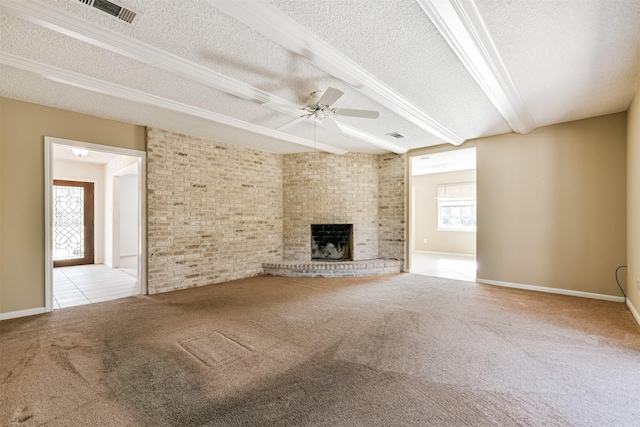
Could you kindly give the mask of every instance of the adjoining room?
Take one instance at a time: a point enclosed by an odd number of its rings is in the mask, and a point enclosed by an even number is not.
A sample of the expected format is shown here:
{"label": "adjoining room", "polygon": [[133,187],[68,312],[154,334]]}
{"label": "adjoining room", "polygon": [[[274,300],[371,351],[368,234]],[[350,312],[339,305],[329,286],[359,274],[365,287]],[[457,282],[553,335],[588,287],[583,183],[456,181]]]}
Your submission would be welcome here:
{"label": "adjoining room", "polygon": [[47,271],[52,289],[52,307],[58,309],[99,302],[145,293],[145,285],[141,271],[143,248],[140,244],[145,215],[141,210],[146,192],[143,188],[144,179],[139,176],[143,166],[140,157],[134,153],[99,145],[59,139],[47,138],[46,145],[53,182],[50,188],[52,202],[46,204],[49,210],[51,229],[47,231],[51,240],[46,246],[52,248],[53,271]]}
{"label": "adjoining room", "polygon": [[477,224],[476,151],[475,147],[458,149],[414,155],[411,159],[411,193],[410,206],[411,254],[410,269],[411,273],[469,281],[476,281],[476,238]]}

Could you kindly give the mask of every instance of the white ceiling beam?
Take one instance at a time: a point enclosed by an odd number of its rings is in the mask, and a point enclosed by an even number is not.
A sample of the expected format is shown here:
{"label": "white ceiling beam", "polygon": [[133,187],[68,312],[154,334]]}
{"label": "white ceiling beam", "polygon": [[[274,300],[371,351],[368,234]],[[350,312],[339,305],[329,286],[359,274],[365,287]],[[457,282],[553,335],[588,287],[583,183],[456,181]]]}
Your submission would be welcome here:
{"label": "white ceiling beam", "polygon": [[[260,89],[155,47],[70,15],[54,7],[32,0],[0,0],[0,10],[6,13],[68,36],[155,67],[179,75],[188,79],[249,101],[259,103],[270,109],[292,115],[292,111],[298,110],[299,106]],[[359,129],[343,124],[340,129],[343,134],[360,140],[371,145],[399,154],[407,152],[407,148],[380,139]],[[286,107],[286,109],[272,107],[273,104]]]}
{"label": "white ceiling beam", "polygon": [[390,143],[384,140],[359,129],[345,124],[338,121],[334,121],[341,133],[349,137],[363,141],[396,154],[403,154],[409,151],[407,148],[402,147],[398,150],[398,145]]}
{"label": "white ceiling beam", "polygon": [[507,69],[474,1],[470,0],[416,0],[454,51],[461,61],[514,132],[524,134],[531,132],[536,126],[529,111]]}
{"label": "white ceiling beam", "polygon": [[340,155],[346,154],[347,151],[334,147],[240,120],[204,109],[154,95],[66,70],[0,51],[0,64],[28,72],[52,81],[133,102],[146,105],[211,121],[253,133],[285,141],[302,146]]}
{"label": "white ceiling beam", "polygon": [[458,145],[464,142],[463,138],[433,118],[382,82],[373,75],[278,9],[264,0],[235,1],[223,0],[208,0],[212,5],[287,49],[306,58],[315,65],[337,78],[346,82],[370,98],[412,123],[444,141]]}
{"label": "white ceiling beam", "polygon": [[270,102],[287,102],[264,91],[247,85],[237,80],[216,72],[208,68],[186,60],[178,56],[84,20],[78,17],[72,16],[52,6],[31,0],[0,0],[0,10],[9,14],[65,35],[147,64],[176,74],[197,82],[226,92],[244,99],[261,103]]}

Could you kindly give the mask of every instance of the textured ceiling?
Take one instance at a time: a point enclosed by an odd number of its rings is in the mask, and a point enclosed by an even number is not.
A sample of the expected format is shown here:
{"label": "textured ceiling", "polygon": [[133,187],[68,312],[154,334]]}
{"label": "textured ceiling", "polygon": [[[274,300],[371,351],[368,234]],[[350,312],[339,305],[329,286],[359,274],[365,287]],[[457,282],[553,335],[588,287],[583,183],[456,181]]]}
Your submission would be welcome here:
{"label": "textured ceiling", "polygon": [[627,110],[638,85],[640,74],[640,0],[574,1],[542,0],[520,2],[505,0],[476,0],[495,41],[512,76],[517,83],[537,126],[542,126]]}
{"label": "textured ceiling", "polygon": [[411,172],[413,176],[432,174],[447,172],[451,172],[476,169],[476,147],[465,148],[414,156],[411,159]]}
{"label": "textured ceiling", "polygon": [[[511,127],[520,120],[535,127],[627,110],[638,83],[640,71],[640,3],[636,0],[381,0],[259,0],[236,2],[217,0],[119,1],[139,14],[131,25],[75,0],[0,0],[0,96],[32,102],[122,121],[161,128],[268,151],[286,153],[320,149],[331,152],[401,153],[411,149],[523,130]],[[309,119],[285,130],[276,129],[302,113],[296,106],[304,105],[311,92],[333,87],[345,93],[333,106],[380,111],[379,119],[337,117],[340,133]],[[406,137],[396,140],[386,133],[399,132]]]}

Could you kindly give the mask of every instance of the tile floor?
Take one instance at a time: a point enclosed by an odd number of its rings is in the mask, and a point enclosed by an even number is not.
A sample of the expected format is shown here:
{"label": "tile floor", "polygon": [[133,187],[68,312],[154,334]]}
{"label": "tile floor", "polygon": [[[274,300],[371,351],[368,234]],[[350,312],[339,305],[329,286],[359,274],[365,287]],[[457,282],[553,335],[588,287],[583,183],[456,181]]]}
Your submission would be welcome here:
{"label": "tile floor", "polygon": [[460,280],[465,281],[471,281],[475,282],[476,276],[476,260],[474,256],[470,256],[449,254],[443,254],[419,252],[412,253],[412,262],[410,272],[416,274]]}
{"label": "tile floor", "polygon": [[86,265],[56,268],[53,271],[54,309],[70,307],[115,299],[140,294],[140,288],[137,282],[137,278],[118,269],[113,269],[101,264]]}
{"label": "tile floor", "polygon": [[120,266],[118,269],[132,276],[137,277],[138,260],[138,256],[124,256],[120,258]]}

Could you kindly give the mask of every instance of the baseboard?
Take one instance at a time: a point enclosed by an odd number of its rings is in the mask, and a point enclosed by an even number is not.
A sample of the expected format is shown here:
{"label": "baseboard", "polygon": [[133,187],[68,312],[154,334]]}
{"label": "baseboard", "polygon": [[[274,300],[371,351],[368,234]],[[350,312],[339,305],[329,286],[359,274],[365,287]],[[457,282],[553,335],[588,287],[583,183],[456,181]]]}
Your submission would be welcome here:
{"label": "baseboard", "polygon": [[0,321],[5,320],[36,315],[45,313],[46,311],[45,307],[41,307],[37,308],[29,309],[4,313],[0,313]]}
{"label": "baseboard", "polygon": [[416,253],[420,253],[433,255],[450,256],[458,256],[465,257],[474,258],[477,256],[474,254],[454,253],[443,252],[429,251],[415,250],[412,252]]}
{"label": "baseboard", "polygon": [[601,300],[624,303],[625,298],[621,297],[587,292],[563,289],[538,286],[515,283],[498,281],[477,278],[475,282],[479,283],[526,290],[549,293],[580,297]]}
{"label": "baseboard", "polygon": [[626,304],[630,310],[636,321],[640,326],[640,315],[628,298],[626,301]]}

